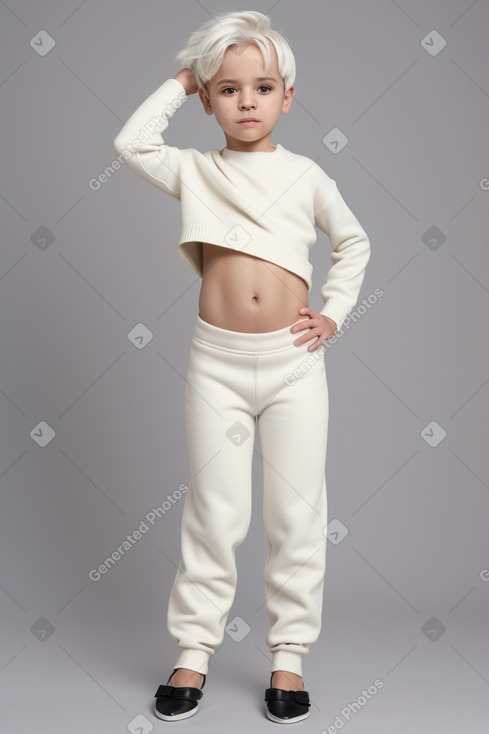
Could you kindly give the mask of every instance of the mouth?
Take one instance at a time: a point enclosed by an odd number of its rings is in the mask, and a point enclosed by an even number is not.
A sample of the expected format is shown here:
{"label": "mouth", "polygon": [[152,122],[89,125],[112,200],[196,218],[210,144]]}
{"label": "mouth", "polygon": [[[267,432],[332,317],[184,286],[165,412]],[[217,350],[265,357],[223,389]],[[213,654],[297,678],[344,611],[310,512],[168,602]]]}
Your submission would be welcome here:
{"label": "mouth", "polygon": [[241,120],[237,123],[240,124],[244,126],[252,126],[260,123],[259,122],[259,121],[255,119],[251,118]]}

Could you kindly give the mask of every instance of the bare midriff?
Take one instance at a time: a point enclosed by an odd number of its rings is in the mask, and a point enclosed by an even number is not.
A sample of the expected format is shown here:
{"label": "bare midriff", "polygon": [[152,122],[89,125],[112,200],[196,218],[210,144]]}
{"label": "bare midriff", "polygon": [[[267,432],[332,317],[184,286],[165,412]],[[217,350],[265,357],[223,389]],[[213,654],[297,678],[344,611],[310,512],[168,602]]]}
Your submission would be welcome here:
{"label": "bare midriff", "polygon": [[258,333],[278,330],[308,317],[299,313],[299,309],[308,305],[308,293],[307,284],[300,276],[273,263],[242,252],[203,242],[203,274],[199,300],[199,315],[205,321],[218,327],[234,331]]}

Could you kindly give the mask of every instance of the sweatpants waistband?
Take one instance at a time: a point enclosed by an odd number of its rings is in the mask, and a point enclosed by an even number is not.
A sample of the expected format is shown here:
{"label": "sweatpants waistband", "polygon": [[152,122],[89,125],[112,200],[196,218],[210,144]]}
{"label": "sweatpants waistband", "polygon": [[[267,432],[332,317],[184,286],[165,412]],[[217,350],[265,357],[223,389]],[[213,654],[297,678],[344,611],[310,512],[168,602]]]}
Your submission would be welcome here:
{"label": "sweatpants waistband", "polygon": [[299,337],[308,332],[304,330],[296,333],[289,332],[292,325],[308,319],[301,318],[287,326],[280,329],[266,332],[241,332],[222,328],[209,323],[201,318],[197,312],[193,337],[218,347],[240,351],[263,352],[279,350],[294,347],[293,342]]}

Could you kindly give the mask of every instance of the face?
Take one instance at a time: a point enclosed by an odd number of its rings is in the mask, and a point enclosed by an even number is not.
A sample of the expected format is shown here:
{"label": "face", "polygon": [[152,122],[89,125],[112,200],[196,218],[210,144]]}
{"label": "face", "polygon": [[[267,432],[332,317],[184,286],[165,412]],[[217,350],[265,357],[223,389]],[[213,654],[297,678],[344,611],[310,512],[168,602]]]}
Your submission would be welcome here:
{"label": "face", "polygon": [[[274,151],[270,143],[272,132],[282,113],[286,114],[290,108],[294,94],[294,86],[285,92],[284,83],[279,73],[277,55],[274,47],[270,43],[271,53],[270,69],[265,73],[263,59],[260,49],[253,43],[234,45],[227,48],[221,65],[217,73],[206,85],[205,89],[199,87],[199,96],[208,115],[214,114],[225,135],[228,149],[247,151]],[[244,124],[243,120],[255,120]]]}

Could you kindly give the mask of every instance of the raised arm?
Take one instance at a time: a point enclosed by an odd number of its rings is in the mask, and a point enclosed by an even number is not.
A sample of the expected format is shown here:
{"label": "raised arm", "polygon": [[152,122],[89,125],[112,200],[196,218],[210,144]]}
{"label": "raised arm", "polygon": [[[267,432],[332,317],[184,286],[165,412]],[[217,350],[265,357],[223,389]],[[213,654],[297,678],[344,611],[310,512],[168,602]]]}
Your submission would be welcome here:
{"label": "raised arm", "polygon": [[326,283],[321,287],[321,295],[325,304],[320,313],[335,321],[339,330],[344,320],[357,302],[371,252],[369,238],[357,219],[345,202],[333,180],[329,179],[329,200],[315,212],[315,224],[328,235],[332,247],[331,258],[333,264],[329,270]]}
{"label": "raised arm", "polygon": [[181,152],[179,148],[166,145],[161,134],[166,128],[178,108],[188,99],[188,95],[197,92],[197,85],[191,69],[182,69],[174,77],[167,80],[140,105],[127,121],[113,142],[114,151],[129,168],[144,179],[176,198],[180,198]]}

